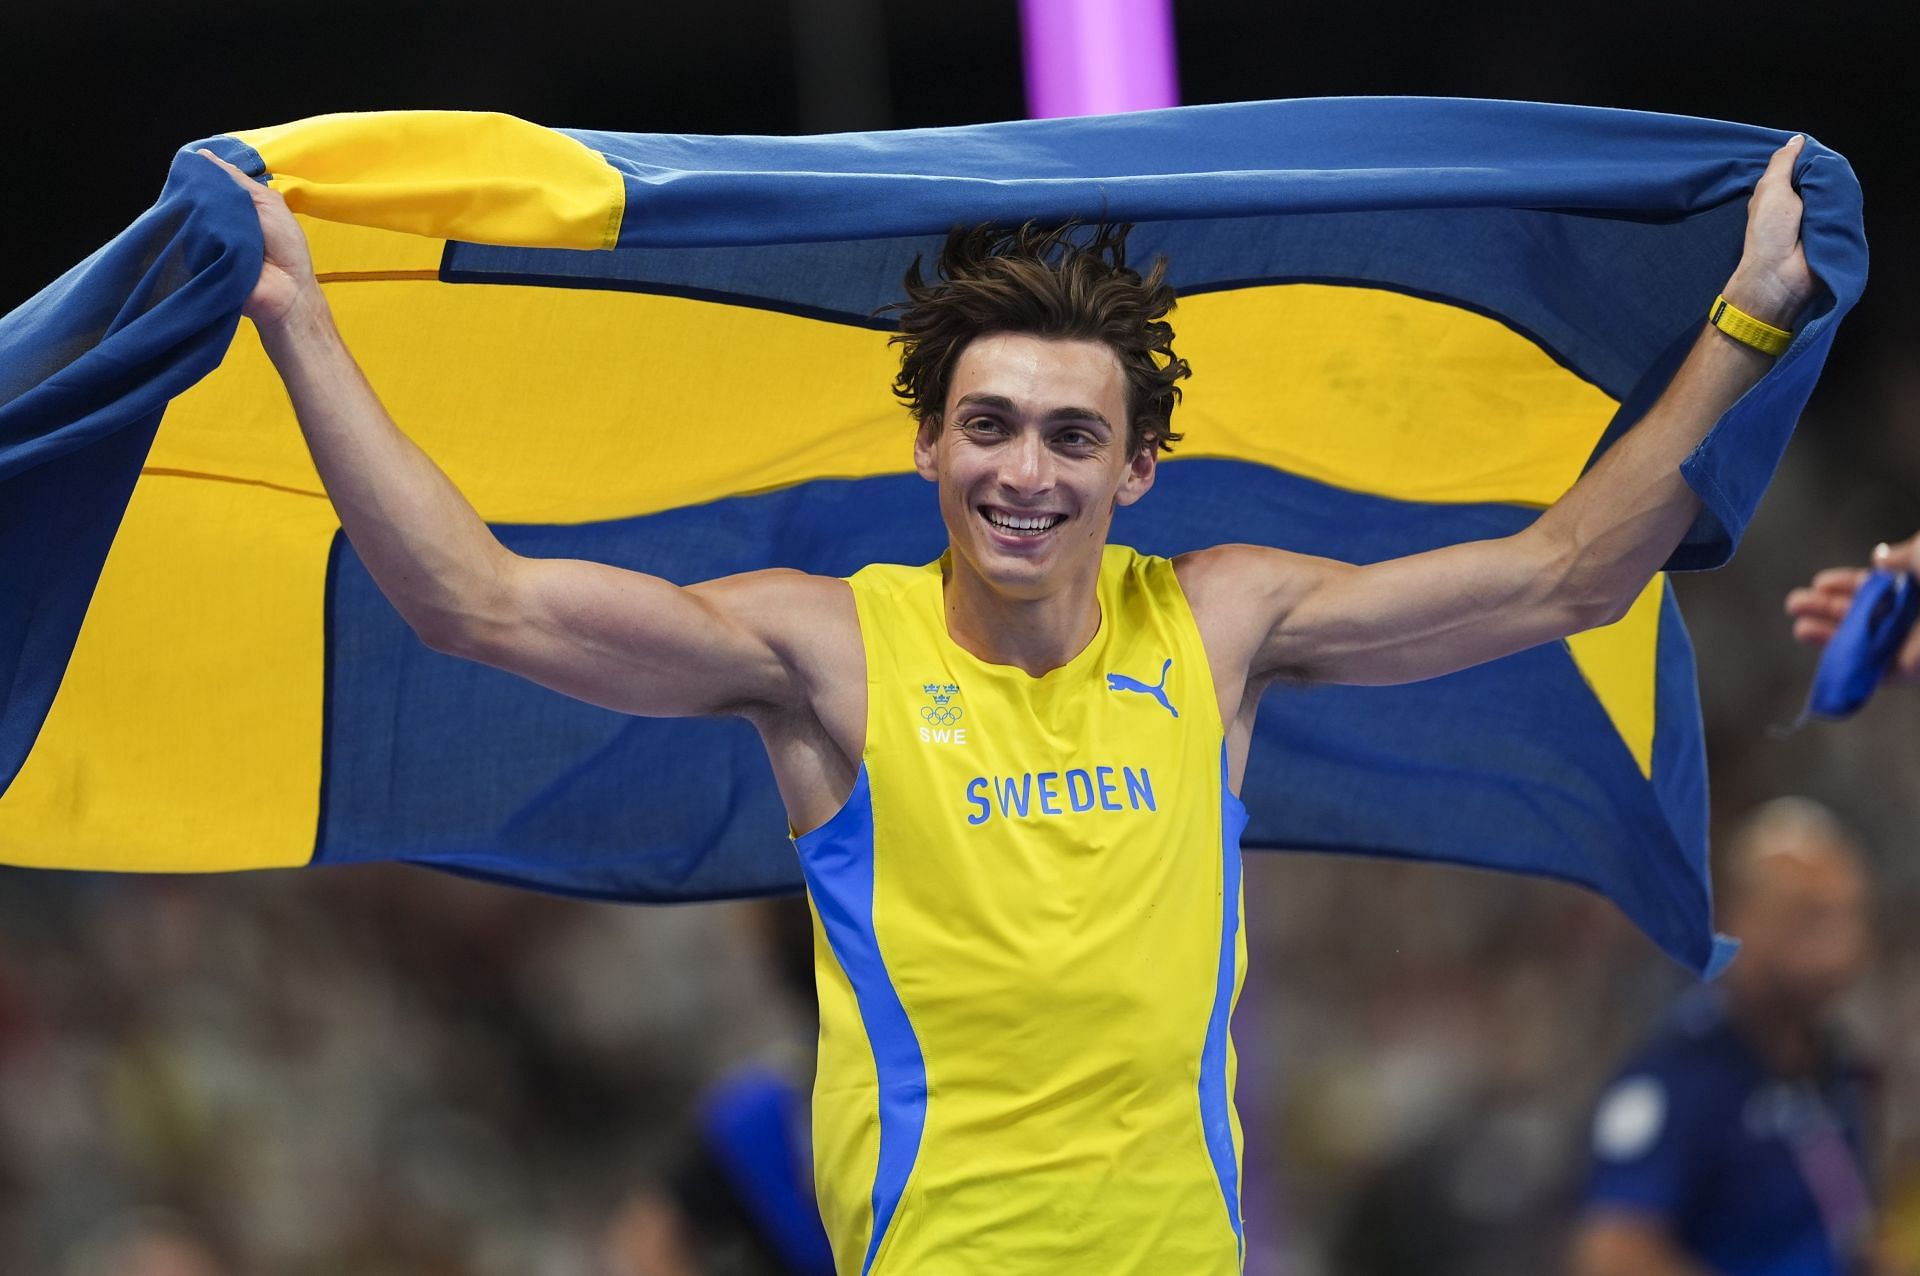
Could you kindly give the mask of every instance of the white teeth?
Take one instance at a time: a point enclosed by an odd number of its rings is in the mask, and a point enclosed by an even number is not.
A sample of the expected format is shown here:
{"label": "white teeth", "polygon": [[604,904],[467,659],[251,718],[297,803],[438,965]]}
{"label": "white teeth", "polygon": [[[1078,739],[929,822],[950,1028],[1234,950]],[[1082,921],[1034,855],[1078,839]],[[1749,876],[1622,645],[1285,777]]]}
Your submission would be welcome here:
{"label": "white teeth", "polygon": [[1030,533],[1047,530],[1064,519],[1064,515],[1017,516],[990,510],[983,510],[985,517],[994,525],[1005,530]]}

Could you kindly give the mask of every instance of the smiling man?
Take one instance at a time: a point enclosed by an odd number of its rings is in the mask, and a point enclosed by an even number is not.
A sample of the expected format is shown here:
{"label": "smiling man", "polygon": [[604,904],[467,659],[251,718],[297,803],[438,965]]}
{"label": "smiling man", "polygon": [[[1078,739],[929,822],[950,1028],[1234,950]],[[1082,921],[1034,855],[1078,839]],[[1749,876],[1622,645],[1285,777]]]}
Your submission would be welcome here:
{"label": "smiling man", "polygon": [[822,1027],[814,1129],[817,1190],[839,1269],[848,1274],[1229,1273],[1241,1269],[1240,1150],[1228,1022],[1243,975],[1237,797],[1260,695],[1276,679],[1383,684],[1432,677],[1618,618],[1678,543],[1699,508],[1678,467],[1727,407],[1759,379],[1814,284],[1799,248],[1798,138],[1775,154],[1750,203],[1745,255],[1660,401],[1556,504],[1520,534],[1361,567],[1255,546],[1222,546],[1162,560],[1107,543],[1114,509],[1148,497],[1186,366],[1173,351],[1163,262],[1143,277],[1125,263],[1125,230],[962,229],[951,235],[931,280],[912,270],[900,312],[900,393],[918,422],[913,462],[937,488],[950,550],[926,567],[872,566],[843,581],[773,570],[686,586],[592,562],[525,559],[506,550],[442,473],[393,424],[334,329],[297,225],[277,195],[228,167],[259,210],[267,261],[246,309],[281,375],[344,529],[379,586],[425,642],[625,713],[741,716],[755,725],[771,759],[815,910]]}

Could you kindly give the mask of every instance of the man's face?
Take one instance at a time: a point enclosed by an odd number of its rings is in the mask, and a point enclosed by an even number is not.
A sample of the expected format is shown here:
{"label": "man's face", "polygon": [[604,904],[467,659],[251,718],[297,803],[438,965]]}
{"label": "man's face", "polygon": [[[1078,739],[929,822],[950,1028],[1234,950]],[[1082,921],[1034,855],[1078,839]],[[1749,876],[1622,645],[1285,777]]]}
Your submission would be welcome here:
{"label": "man's face", "polygon": [[923,423],[914,448],[918,473],[939,485],[940,506],[955,556],[990,586],[1018,597],[1043,597],[1085,571],[1096,571],[1116,506],[1133,503],[1152,485],[1155,458],[1151,448],[1129,455],[1125,378],[1115,353],[1101,342],[991,332],[969,342],[956,362],[943,415]]}
{"label": "man's face", "polygon": [[1782,853],[1766,856],[1751,867],[1751,880],[1730,910],[1729,929],[1743,941],[1741,960],[1752,962],[1747,977],[1763,983],[1772,1002],[1809,1021],[1820,1018],[1865,972],[1869,943],[1865,880],[1850,854],[1811,839]]}

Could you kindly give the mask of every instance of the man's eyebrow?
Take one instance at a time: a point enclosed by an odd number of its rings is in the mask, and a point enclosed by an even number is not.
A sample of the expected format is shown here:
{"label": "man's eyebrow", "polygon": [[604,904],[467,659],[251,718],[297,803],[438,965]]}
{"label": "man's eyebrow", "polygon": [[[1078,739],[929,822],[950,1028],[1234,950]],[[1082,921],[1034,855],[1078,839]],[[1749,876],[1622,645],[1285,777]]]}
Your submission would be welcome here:
{"label": "man's eyebrow", "polygon": [[[1113,427],[1103,414],[1092,408],[1079,406],[1063,406],[1049,410],[1042,419],[1049,422],[1065,420],[1082,420],[1095,422],[1111,431]],[[964,395],[956,402],[956,409],[971,405],[995,408],[1010,412],[1016,411],[1016,404],[1009,398],[1002,395],[976,392]]]}

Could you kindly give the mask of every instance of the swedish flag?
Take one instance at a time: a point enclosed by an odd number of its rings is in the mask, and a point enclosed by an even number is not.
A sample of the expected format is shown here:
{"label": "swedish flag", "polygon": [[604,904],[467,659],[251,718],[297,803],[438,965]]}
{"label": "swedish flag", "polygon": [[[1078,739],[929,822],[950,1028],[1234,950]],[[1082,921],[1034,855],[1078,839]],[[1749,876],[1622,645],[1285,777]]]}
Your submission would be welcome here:
{"label": "swedish flag", "polygon": [[[910,472],[911,425],[888,391],[896,364],[875,311],[954,223],[1104,216],[1136,222],[1131,255],[1170,258],[1180,347],[1196,370],[1175,423],[1188,440],[1114,536],[1150,553],[1247,540],[1363,562],[1518,530],[1556,499],[1663,388],[1740,253],[1746,197],[1782,134],[1758,127],[1632,112],[1467,100],[1338,99],[1258,103],[894,133],[781,138],[638,135],[553,130],[490,114],[398,113],[324,117],[197,142],[273,184],[301,217],[337,323],[393,414],[518,552],[602,559],[684,582],[773,565],[843,575],[872,560],[927,562],[944,547],[932,491]],[[0,856],[17,865],[202,871],[393,858],[587,896],[673,901],[794,889],[800,879],[766,761],[742,722],[632,720],[425,649],[384,602],[338,529],[274,373],[238,310],[260,269],[259,229],[245,194],[185,147],[154,209],[0,325]],[[1621,623],[1420,685],[1276,691],[1264,707],[1245,785],[1250,844],[1410,856],[1557,876],[1609,893],[1661,946],[1696,969],[1716,963],[1705,875],[1705,770],[1690,647],[1666,580],[1657,576]],[[1790,349],[1685,463],[1706,510],[1669,567],[1708,568],[1727,558],[1762,492],[1866,272],[1858,185],[1842,157],[1810,140],[1799,164],[1806,257],[1824,286]]]}

